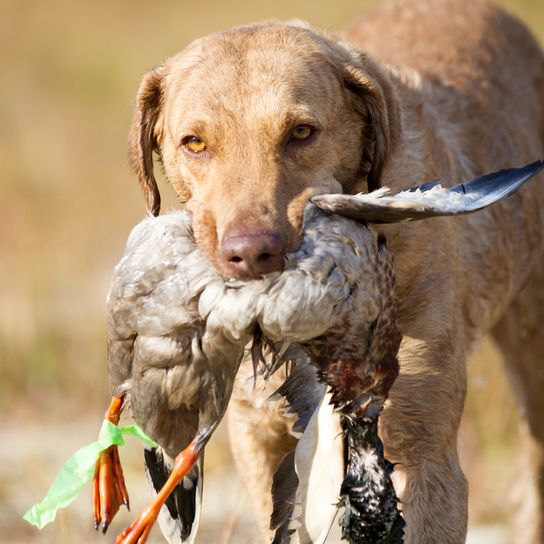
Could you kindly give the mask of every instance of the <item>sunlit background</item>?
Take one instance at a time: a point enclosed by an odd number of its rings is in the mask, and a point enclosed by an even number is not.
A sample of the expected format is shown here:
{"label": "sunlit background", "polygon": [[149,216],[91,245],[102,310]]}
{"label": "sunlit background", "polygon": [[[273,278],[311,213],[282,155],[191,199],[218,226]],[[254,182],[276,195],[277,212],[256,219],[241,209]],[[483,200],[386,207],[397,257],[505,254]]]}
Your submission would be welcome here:
{"label": "sunlit background", "polygon": [[[209,0],[187,1],[95,0],[87,3],[70,0],[2,0],[0,4],[0,200],[1,212],[0,249],[0,409],[2,425],[0,440],[0,543],[66,543],[111,542],[147,500],[139,444],[131,443],[122,449],[134,512],[121,511],[106,538],[93,532],[91,521],[90,488],[52,525],[40,532],[20,520],[23,512],[42,495],[65,459],[77,448],[95,439],[108,399],[105,357],[105,297],[113,267],[120,257],[129,228],[144,216],[144,203],[126,160],[126,141],[135,92],[142,74],[199,36],[230,26],[270,18],[303,18],[320,27],[339,31],[363,9],[365,1],[284,0],[253,2]],[[470,366],[470,391],[461,439],[463,464],[471,485],[470,520],[473,541],[490,542],[508,542],[513,496],[510,485],[516,480],[517,413],[493,347],[487,343]],[[207,474],[201,542],[248,543],[257,541],[250,505],[233,468],[224,430],[213,438],[206,464]],[[502,2],[527,22],[540,39],[544,39],[544,3],[540,0]],[[162,186],[167,208],[177,205],[171,190]],[[156,528],[149,542],[163,542]]]}

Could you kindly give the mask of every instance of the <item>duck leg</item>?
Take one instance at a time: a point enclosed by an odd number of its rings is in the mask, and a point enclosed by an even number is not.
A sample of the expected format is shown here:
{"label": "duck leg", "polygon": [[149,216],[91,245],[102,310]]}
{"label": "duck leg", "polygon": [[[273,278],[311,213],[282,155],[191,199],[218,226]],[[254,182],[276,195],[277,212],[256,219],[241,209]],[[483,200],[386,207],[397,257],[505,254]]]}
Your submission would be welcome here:
{"label": "duck leg", "polygon": [[[93,494],[92,498],[94,525],[97,530],[101,527],[102,533],[106,532],[113,518],[123,503],[129,508],[129,501],[117,446],[113,445],[101,453],[97,462],[93,482]],[[105,414],[105,419],[117,426],[124,403],[123,397],[113,397],[109,407]]]}
{"label": "duck leg", "polygon": [[173,469],[167,481],[149,506],[142,511],[131,525],[116,539],[115,544],[145,544],[150,531],[157,518],[162,507],[171,493],[179,483],[193,467],[197,461],[204,444],[201,438],[197,436],[176,458]]}

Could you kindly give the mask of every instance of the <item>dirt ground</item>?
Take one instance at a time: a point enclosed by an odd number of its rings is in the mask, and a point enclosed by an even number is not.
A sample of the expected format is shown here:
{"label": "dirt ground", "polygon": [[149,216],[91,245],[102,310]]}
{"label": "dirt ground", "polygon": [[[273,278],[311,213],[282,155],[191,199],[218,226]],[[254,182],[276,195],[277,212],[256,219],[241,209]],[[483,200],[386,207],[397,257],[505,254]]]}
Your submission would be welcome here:
{"label": "dirt ground", "polygon": [[[91,518],[91,491],[89,485],[67,510],[60,511],[55,522],[40,531],[27,524],[19,517],[33,502],[41,498],[62,463],[78,448],[95,439],[100,419],[83,416],[76,420],[69,418],[63,425],[45,420],[35,425],[10,423],[3,429],[10,446],[0,448],[0,479],[3,506],[0,510],[0,544],[109,544],[132,520],[134,516],[145,506],[149,496],[144,476],[141,446],[136,440],[128,439],[121,452],[131,503],[131,513],[121,508],[105,537],[93,529]],[[198,542],[220,544],[253,544],[258,542],[258,534],[252,515],[250,503],[243,484],[233,467],[224,429],[220,429],[213,439],[206,465],[202,516]],[[473,525],[466,544],[507,544],[511,541],[508,525]],[[159,544],[164,542],[157,526],[148,540],[148,544]],[[337,527],[328,539],[331,543],[340,542],[339,531]]]}
{"label": "dirt ground", "polygon": [[[95,544],[113,542],[115,536],[125,528],[145,505],[149,497],[144,477],[141,444],[130,437],[121,451],[131,502],[131,513],[121,509],[105,537],[93,530],[91,518],[90,485],[67,510],[61,511],[54,523],[39,531],[22,520],[21,515],[35,502],[41,499],[63,462],[76,450],[95,439],[100,426],[103,407],[92,401],[83,412],[80,398],[52,398],[36,395],[32,402],[3,420],[3,439],[0,446],[0,544],[66,544],[70,543]],[[515,448],[506,449],[502,441],[515,444],[515,428],[514,405],[507,395],[504,375],[498,374],[491,383],[482,373],[489,361],[497,357],[492,345],[485,343],[470,363],[470,390],[460,443],[463,464],[471,486],[471,529],[467,543],[472,544],[508,544],[511,540],[511,516],[515,499],[510,492],[516,473]],[[206,455],[204,496],[199,542],[223,544],[249,544],[259,542],[249,499],[243,483],[234,468],[226,431],[223,423],[212,439]],[[497,393],[504,396],[500,410],[487,419],[482,414],[485,406]],[[148,544],[158,544],[164,541],[156,528]],[[340,542],[337,530],[330,538],[331,543]]]}

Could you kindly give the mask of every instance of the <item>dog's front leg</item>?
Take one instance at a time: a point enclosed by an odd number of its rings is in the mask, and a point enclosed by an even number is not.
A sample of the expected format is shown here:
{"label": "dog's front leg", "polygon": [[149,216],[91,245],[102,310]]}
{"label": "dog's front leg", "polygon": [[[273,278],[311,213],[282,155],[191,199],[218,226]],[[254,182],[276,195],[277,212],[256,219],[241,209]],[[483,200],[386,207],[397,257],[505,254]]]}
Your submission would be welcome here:
{"label": "dog's front leg", "polygon": [[516,475],[515,487],[512,494],[522,505],[515,518],[515,543],[532,544],[542,544],[544,540],[544,364],[544,271],[538,267],[494,330],[493,335],[503,354],[513,389],[520,406],[521,424],[520,444],[517,448],[521,457],[521,469]]}
{"label": "dog's front leg", "polygon": [[406,524],[405,544],[463,544],[466,538],[468,490],[467,483],[459,463],[457,448],[457,435],[462,413],[466,390],[465,354],[461,348],[462,344],[453,334],[445,335],[433,341],[405,337],[399,354],[401,372],[391,391],[389,400],[380,421],[380,430],[386,450],[386,456],[397,464],[393,478],[397,493],[401,501]]}
{"label": "dog's front leg", "polygon": [[240,478],[246,487],[262,538],[260,542],[269,543],[273,536],[270,526],[272,510],[272,499],[271,488],[274,474],[283,457],[295,448],[296,440],[290,433],[294,417],[286,412],[283,402],[271,402],[267,400],[285,380],[285,368],[280,369],[265,383],[263,376],[258,376],[255,384],[253,377],[253,368],[250,360],[246,360],[241,366],[237,377],[227,415],[231,447]]}

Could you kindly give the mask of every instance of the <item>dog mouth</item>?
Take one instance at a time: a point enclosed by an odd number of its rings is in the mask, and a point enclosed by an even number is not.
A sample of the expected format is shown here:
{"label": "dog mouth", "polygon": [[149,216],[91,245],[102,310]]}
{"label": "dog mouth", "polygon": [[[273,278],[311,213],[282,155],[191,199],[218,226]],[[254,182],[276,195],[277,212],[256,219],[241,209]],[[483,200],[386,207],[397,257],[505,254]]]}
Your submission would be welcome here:
{"label": "dog mouth", "polygon": [[287,254],[299,250],[303,240],[303,227],[309,209],[315,208],[311,199],[317,196],[341,192],[341,185],[333,179],[321,183],[317,186],[307,187],[283,204],[276,207],[269,202],[246,206],[234,213],[229,212],[230,222],[225,225],[221,225],[221,218],[214,213],[211,205],[199,199],[190,199],[186,208],[193,218],[193,229],[197,245],[209,259],[214,268],[225,278],[235,281],[245,281],[258,280],[271,273],[279,273],[284,269]]}

